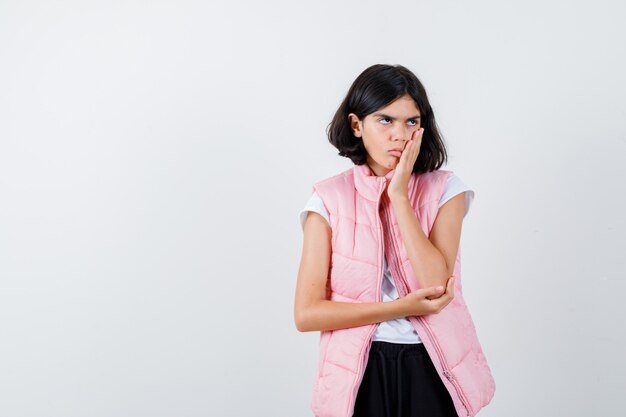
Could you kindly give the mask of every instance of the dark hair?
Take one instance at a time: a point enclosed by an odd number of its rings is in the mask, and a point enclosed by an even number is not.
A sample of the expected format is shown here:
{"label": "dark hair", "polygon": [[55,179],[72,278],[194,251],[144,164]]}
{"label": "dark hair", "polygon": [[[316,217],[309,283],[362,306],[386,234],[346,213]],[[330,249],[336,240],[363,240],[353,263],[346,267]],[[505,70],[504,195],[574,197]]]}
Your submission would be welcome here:
{"label": "dark hair", "polygon": [[356,78],[327,128],[326,132],[330,143],[339,150],[339,155],[350,158],[358,166],[366,163],[367,152],[361,139],[354,136],[348,115],[353,112],[361,121],[368,115],[388,105],[397,99],[407,94],[413,98],[420,112],[420,123],[424,130],[419,153],[413,168],[414,173],[426,172],[438,169],[447,161],[447,154],[443,140],[436,123],[434,114],[423,85],[413,73],[402,65],[394,65],[376,64],[367,68]]}

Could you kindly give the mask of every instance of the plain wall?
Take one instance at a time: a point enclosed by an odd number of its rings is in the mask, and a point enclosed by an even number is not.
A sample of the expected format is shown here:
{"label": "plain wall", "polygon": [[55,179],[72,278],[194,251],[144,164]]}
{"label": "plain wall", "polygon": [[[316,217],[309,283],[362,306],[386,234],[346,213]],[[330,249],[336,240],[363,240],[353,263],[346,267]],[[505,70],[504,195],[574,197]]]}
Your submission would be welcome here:
{"label": "plain wall", "polygon": [[626,363],[623,359],[626,274],[620,261],[625,248],[626,117],[625,5],[618,1],[330,2],[53,1],[2,1],[0,7],[0,415],[13,417],[258,416],[308,416],[320,334],[297,332],[293,317],[294,294],[303,238],[297,215],[310,195],[313,183],[352,166],[328,143],[324,130],[355,77],[374,63],[401,64],[414,71],[426,88],[450,154],[447,166],[475,191],[475,201],[464,222],[461,243],[464,293],[498,388],[491,404],[479,413],[484,417],[619,415],[619,398],[626,390]]}

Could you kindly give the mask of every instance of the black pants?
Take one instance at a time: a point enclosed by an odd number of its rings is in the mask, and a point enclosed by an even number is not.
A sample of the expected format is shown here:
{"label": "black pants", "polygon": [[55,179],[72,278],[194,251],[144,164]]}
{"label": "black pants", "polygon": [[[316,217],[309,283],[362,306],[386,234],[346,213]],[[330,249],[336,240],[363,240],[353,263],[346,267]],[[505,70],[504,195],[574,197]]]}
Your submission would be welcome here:
{"label": "black pants", "polygon": [[380,341],[373,341],[363,379],[359,387],[353,417],[457,417],[453,403],[447,390],[440,378],[423,344],[399,344]]}

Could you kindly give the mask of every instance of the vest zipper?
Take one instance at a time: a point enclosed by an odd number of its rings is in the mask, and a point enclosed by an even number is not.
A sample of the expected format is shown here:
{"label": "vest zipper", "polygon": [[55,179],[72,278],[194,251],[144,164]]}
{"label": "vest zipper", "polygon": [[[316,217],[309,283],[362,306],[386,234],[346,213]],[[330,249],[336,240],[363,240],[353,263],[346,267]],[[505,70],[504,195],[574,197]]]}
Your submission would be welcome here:
{"label": "vest zipper", "polygon": [[[369,331],[364,345],[361,349],[360,354],[361,359],[356,373],[357,378],[352,395],[348,404],[348,410],[351,410],[349,416],[354,412],[354,406],[359,387],[363,378],[371,347],[371,341],[374,332],[378,327],[380,323],[375,323]],[[377,214],[379,229],[379,258],[381,262],[378,277],[376,292],[376,299],[378,302],[382,302],[381,290],[384,271],[382,260],[384,253],[384,245],[382,229],[382,223],[378,209],[380,200],[377,204]],[[379,187],[379,196],[382,187]]]}
{"label": "vest zipper", "polygon": [[466,409],[468,413],[468,417],[470,417],[473,415],[473,411],[469,404],[468,400],[465,396],[463,391],[449,369],[449,367],[446,362],[440,348],[439,344],[433,336],[431,330],[425,322],[423,318],[417,316],[416,318],[422,323],[422,327],[427,332],[430,339],[434,346],[438,356],[439,356],[442,367],[442,372],[446,378],[450,381],[455,388],[460,399],[462,403]]}
{"label": "vest zipper", "polygon": [[[435,349],[444,375],[454,387],[461,402],[468,413],[468,417],[472,416],[473,412],[462,389],[450,371],[447,363],[437,340],[433,335],[429,327],[425,321],[421,316],[409,316],[409,321],[415,325],[410,318],[415,317],[426,331],[431,342]],[[403,273],[403,270],[399,262],[397,247],[397,243],[394,238],[391,226],[392,219],[389,212],[390,204],[383,209],[388,225],[389,233],[388,231],[389,241],[388,248],[393,252],[387,261],[389,266],[393,265],[396,273],[391,275],[396,285],[399,295],[403,297],[407,295],[408,291],[406,284],[406,278]]]}

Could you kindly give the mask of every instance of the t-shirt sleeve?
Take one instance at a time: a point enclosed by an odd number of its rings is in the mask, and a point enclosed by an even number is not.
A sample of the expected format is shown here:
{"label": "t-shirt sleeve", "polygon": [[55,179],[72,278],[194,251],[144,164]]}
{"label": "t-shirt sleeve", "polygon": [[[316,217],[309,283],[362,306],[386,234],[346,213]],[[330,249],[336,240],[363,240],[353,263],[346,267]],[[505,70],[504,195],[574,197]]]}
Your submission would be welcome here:
{"label": "t-shirt sleeve", "polygon": [[464,217],[466,216],[473,201],[475,195],[474,191],[463,182],[459,177],[452,173],[448,177],[445,191],[441,198],[439,204],[439,208],[450,199],[460,193],[465,191],[465,210]]}
{"label": "t-shirt sleeve", "polygon": [[319,195],[315,191],[313,193],[307,202],[302,210],[300,211],[299,216],[302,231],[304,231],[304,226],[308,212],[309,211],[313,211],[318,213],[324,217],[329,224],[330,224],[328,211],[327,211],[323,202]]}

